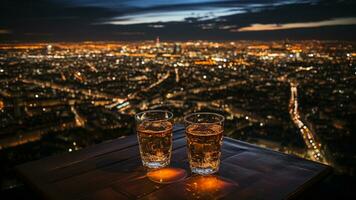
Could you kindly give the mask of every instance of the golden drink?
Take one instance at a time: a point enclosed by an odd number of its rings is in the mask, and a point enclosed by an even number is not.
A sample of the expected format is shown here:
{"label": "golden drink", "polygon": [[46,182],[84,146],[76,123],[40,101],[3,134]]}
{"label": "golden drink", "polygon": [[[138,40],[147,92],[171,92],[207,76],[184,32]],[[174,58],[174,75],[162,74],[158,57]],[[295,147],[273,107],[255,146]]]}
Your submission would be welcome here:
{"label": "golden drink", "polygon": [[172,146],[172,134],[173,124],[168,121],[150,121],[141,123],[137,127],[137,134],[139,145],[140,152],[142,160],[143,165],[150,168],[157,168],[164,167],[169,165],[170,161]]}
{"label": "golden drink", "polygon": [[203,174],[209,174],[217,172],[219,167],[220,161],[221,149],[223,134],[223,126],[218,124],[206,124],[203,123],[199,124],[191,124],[186,127],[186,131],[188,146],[188,157],[191,169],[193,173]]}

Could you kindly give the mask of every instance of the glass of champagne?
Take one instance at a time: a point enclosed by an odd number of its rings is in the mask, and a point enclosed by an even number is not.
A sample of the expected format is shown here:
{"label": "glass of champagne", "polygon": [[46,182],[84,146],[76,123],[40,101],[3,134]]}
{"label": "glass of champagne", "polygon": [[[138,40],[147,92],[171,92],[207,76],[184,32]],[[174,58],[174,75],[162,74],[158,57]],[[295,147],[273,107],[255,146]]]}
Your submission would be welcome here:
{"label": "glass of champagne", "polygon": [[207,175],[212,174],[218,171],[220,163],[221,149],[222,141],[223,137],[224,123],[224,117],[219,114],[207,112],[199,112],[190,114],[184,117],[186,134],[187,138],[188,148],[188,157],[191,170],[194,173],[202,175]]}
{"label": "glass of champagne", "polygon": [[139,146],[140,153],[143,165],[151,169],[161,168],[169,165],[171,156],[172,146],[173,115],[171,112],[163,110],[150,110],[139,113],[135,115],[136,127],[137,135]]}

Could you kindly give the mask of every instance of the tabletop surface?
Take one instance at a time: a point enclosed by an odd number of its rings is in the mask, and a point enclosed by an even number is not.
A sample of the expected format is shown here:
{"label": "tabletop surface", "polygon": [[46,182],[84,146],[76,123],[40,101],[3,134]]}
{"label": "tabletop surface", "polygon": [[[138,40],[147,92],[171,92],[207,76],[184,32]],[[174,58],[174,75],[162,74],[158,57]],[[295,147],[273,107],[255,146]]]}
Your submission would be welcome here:
{"label": "tabletop surface", "polygon": [[16,166],[17,171],[29,186],[45,199],[80,199],[84,200],[95,199],[205,199],[289,199],[295,197],[321,180],[331,172],[331,168],[325,165],[260,147],[226,137],[224,137],[222,149],[221,163],[219,171],[215,176],[201,177],[190,174],[186,151],[186,140],[183,126],[178,125],[174,127],[173,140],[173,148],[170,168],[186,169],[187,177],[181,181],[168,184],[162,184],[151,181],[146,175],[146,171],[142,166],[139,153],[137,138],[133,135],[99,144],[77,151],[54,156]]}

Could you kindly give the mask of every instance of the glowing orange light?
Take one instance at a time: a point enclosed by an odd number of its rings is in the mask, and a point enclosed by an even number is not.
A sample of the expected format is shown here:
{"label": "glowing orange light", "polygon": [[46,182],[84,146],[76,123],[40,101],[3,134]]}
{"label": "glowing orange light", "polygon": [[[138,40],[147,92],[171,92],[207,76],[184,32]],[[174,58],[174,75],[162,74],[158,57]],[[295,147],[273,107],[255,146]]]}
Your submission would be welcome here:
{"label": "glowing orange light", "polygon": [[231,185],[232,184],[219,178],[215,176],[200,176],[192,178],[192,180],[187,183],[188,188],[194,190],[204,191],[219,190]]}
{"label": "glowing orange light", "polygon": [[190,196],[194,199],[211,199],[211,198],[215,199],[220,198],[225,196],[238,186],[238,184],[216,176],[196,176],[198,177],[193,177],[189,180],[186,183],[185,188],[187,192],[188,196]]}
{"label": "glowing orange light", "polygon": [[4,103],[1,99],[0,102],[0,110],[2,110],[5,106],[4,107]]}
{"label": "glowing orange light", "polygon": [[182,180],[186,177],[186,172],[184,169],[174,168],[161,168],[163,169],[159,169],[151,171],[147,173],[147,176],[151,181],[159,183],[170,183]]}
{"label": "glowing orange light", "polygon": [[203,61],[195,61],[195,65],[214,65],[217,63],[215,61],[211,60],[205,60]]}

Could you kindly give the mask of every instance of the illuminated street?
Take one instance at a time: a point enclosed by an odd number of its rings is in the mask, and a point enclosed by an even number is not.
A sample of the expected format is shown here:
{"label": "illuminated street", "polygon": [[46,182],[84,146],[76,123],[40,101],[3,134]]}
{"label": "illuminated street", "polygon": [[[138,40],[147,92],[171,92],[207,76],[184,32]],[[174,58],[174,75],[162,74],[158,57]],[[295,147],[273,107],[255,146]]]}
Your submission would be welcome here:
{"label": "illuminated street", "polygon": [[317,138],[316,134],[303,123],[298,108],[298,97],[297,88],[298,84],[293,82],[290,83],[291,87],[291,96],[290,100],[289,107],[291,118],[300,131],[301,134],[306,145],[307,145],[308,149],[309,158],[315,161],[317,161],[321,162],[325,164],[330,164],[326,159],[323,152],[322,147],[322,145]]}

